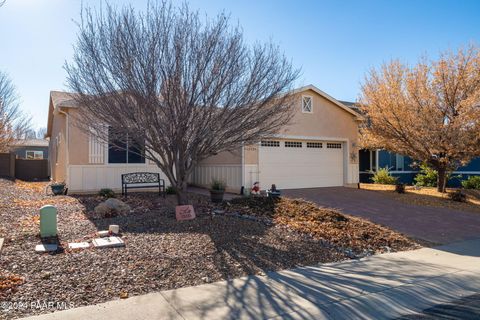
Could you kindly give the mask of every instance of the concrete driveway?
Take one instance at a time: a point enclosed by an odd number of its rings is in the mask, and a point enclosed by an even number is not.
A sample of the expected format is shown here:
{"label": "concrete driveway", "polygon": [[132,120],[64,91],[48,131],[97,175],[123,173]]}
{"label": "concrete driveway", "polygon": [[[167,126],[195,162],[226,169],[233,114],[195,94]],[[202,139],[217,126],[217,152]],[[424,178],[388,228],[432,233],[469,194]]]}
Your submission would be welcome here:
{"label": "concrete driveway", "polygon": [[443,244],[472,239],[480,238],[480,214],[435,207],[418,206],[394,200],[378,192],[344,187],[330,187],[328,188],[296,189],[282,191],[284,195],[293,198],[303,198],[314,202],[321,206],[334,207],[347,214],[358,216],[401,232],[411,237],[439,244]]}

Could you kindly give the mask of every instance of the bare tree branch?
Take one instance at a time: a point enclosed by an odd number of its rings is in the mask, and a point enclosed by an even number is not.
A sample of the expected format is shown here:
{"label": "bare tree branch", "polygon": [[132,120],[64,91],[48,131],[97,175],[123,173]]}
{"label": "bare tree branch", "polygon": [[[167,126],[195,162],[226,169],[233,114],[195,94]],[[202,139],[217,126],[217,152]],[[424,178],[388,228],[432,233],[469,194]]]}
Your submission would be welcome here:
{"label": "bare tree branch", "polygon": [[[145,141],[145,157],[155,162],[179,191],[179,202],[184,204],[187,179],[196,164],[207,157],[225,151],[239,149],[242,145],[256,143],[263,137],[275,134],[290,121],[292,114],[291,86],[299,74],[274,44],[256,44],[252,47],[245,44],[240,26],[231,27],[227,16],[220,14],[214,19],[201,20],[198,13],[190,10],[186,3],[177,9],[168,2],[150,4],[146,13],[140,13],[129,7],[118,9],[108,6],[105,11],[93,11],[89,9],[83,11],[73,62],[66,65],[69,87],[78,94],[75,99],[83,107],[81,124],[103,123],[120,129],[135,141]],[[96,135],[107,141],[107,136],[101,137],[101,130],[95,130]]]}
{"label": "bare tree branch", "polygon": [[0,72],[0,152],[5,152],[9,151],[9,145],[16,139],[20,139],[24,137],[26,132],[31,128],[31,119],[21,111],[19,105],[17,92],[10,78],[4,73]]}

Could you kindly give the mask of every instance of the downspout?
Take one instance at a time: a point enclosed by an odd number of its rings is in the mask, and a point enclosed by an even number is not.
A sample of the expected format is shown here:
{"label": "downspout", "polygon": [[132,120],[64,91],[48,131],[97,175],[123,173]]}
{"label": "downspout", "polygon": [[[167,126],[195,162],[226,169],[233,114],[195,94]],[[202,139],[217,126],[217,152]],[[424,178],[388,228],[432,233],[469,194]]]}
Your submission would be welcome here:
{"label": "downspout", "polygon": [[66,153],[66,165],[65,163],[66,169],[65,173],[66,175],[66,181],[67,187],[68,187],[70,183],[69,178],[69,120],[68,113],[64,111],[61,110],[59,106],[58,111],[58,112],[65,115],[66,119],[66,135],[65,139],[66,143],[65,145]]}
{"label": "downspout", "polygon": [[245,147],[243,142],[242,144],[242,154],[241,159],[242,157],[241,172],[241,187],[240,194],[243,195],[244,195],[245,183]]}

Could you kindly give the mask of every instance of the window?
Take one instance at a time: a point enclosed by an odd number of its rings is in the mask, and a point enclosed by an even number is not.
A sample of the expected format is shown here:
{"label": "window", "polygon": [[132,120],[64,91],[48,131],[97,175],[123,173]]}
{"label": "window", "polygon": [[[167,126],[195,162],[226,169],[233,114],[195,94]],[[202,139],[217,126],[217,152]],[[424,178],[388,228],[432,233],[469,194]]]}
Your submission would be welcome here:
{"label": "window", "polygon": [[117,131],[110,127],[108,129],[109,138],[108,149],[108,163],[145,163],[144,153],[145,149],[144,143],[140,143],[130,138],[125,134]]}
{"label": "window", "polygon": [[323,146],[321,142],[307,142],[307,148],[322,148]]}
{"label": "window", "polygon": [[44,159],[43,152],[44,151],[35,151],[27,150],[26,153],[26,159],[31,159],[29,160],[38,159]]}
{"label": "window", "polygon": [[342,148],[342,144],[340,143],[327,143],[327,148],[330,149],[340,149]]}
{"label": "window", "polygon": [[310,96],[302,96],[302,112],[305,113],[312,113],[313,111],[312,101],[312,97]]}
{"label": "window", "polygon": [[399,171],[404,171],[404,156],[399,154],[396,154],[396,170]]}
{"label": "window", "polygon": [[271,141],[267,140],[265,141],[261,141],[261,146],[264,147],[280,147],[280,142],[278,141]]}
{"label": "window", "polygon": [[285,147],[296,148],[302,148],[302,142],[294,141],[285,141]]}

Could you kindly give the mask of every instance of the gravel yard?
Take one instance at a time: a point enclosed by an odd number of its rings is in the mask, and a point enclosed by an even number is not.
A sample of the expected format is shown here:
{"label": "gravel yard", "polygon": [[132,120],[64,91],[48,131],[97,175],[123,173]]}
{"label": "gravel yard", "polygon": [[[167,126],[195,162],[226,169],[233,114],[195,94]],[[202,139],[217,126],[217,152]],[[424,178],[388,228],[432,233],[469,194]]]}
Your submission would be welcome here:
{"label": "gravel yard", "polygon": [[[212,208],[206,196],[190,195],[197,214],[196,220],[177,222],[174,217],[175,195],[163,199],[152,193],[130,195],[127,202],[132,208],[131,214],[107,218],[94,215],[93,208],[104,199],[97,196],[45,196],[45,184],[0,180],[0,237],[6,238],[0,257],[0,301],[16,303],[18,308],[8,310],[9,303],[0,308],[0,318],[14,318],[54,311],[55,308],[32,307],[31,302],[52,302],[77,307],[150,292],[200,284],[299,266],[347,259],[365,254],[416,248],[417,244],[401,235],[358,218],[349,217],[328,209],[319,209],[303,201],[282,200],[274,210],[265,202],[237,200],[219,207],[223,212],[211,217]],[[55,204],[59,210],[58,223],[60,243],[64,249],[54,254],[36,254],[33,248],[40,243],[38,209],[45,204]],[[126,248],[67,250],[67,242],[89,241],[96,237],[96,231],[107,229],[109,224],[119,224]]]}

